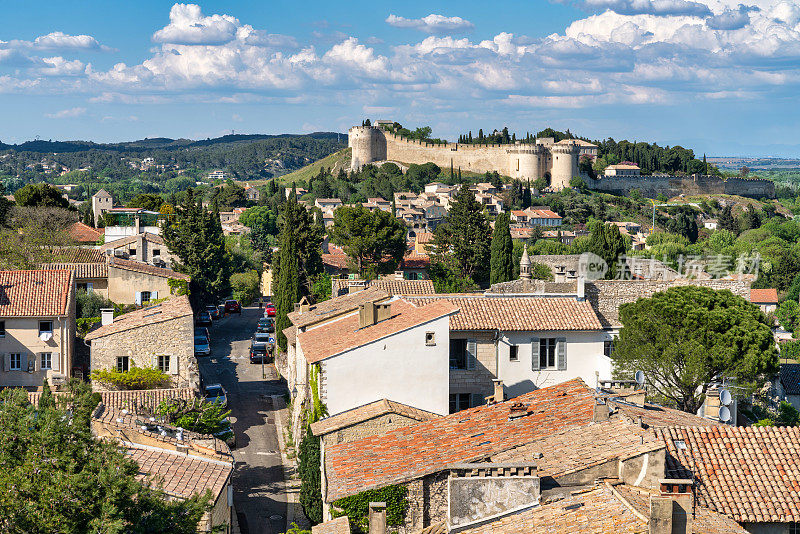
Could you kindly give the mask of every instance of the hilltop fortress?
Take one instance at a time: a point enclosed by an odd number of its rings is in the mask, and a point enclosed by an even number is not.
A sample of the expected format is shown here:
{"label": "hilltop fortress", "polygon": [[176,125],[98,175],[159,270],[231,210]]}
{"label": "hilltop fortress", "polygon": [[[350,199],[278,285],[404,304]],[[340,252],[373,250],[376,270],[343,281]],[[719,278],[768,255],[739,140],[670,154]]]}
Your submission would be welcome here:
{"label": "hilltop fortress", "polygon": [[351,170],[356,171],[366,164],[389,161],[407,164],[421,164],[432,162],[442,168],[450,168],[477,173],[492,171],[520,180],[546,179],[554,191],[568,187],[572,177],[581,177],[591,189],[623,195],[635,188],[647,197],[656,198],[660,193],[670,197],[682,194],[727,194],[751,197],[774,197],[774,184],[771,180],[735,178],[724,179],[714,176],[699,175],[685,176],[607,176],[594,179],[578,171],[578,159],[584,155],[594,158],[598,155],[598,146],[575,138],[556,142],[551,138],[537,138],[534,144],[526,143],[484,145],[449,143],[437,144],[404,138],[379,126],[353,126],[348,133],[348,146],[352,149]]}

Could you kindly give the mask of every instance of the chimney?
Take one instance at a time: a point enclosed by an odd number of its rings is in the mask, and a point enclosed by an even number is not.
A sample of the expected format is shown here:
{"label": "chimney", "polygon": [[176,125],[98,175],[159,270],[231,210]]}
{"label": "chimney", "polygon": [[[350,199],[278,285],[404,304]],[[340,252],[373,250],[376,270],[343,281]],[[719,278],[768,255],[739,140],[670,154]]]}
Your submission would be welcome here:
{"label": "chimney", "polygon": [[369,502],[369,514],[368,518],[369,526],[368,534],[386,534],[387,530],[386,525],[386,502]]}
{"label": "chimney", "polygon": [[376,323],[391,318],[391,303],[384,303],[382,304],[375,304],[376,317],[375,321]]}
{"label": "chimney", "polygon": [[585,301],[585,276],[578,276],[577,281],[577,300],[581,301]]}
{"label": "chimney", "polygon": [[104,308],[99,311],[101,311],[101,326],[104,326],[112,324],[114,320],[114,308]]}
{"label": "chimney", "polygon": [[648,527],[649,534],[691,534],[693,525],[693,481],[689,479],[661,479],[660,484],[660,495],[651,495],[650,506],[650,517]]}
{"label": "chimney", "polygon": [[491,396],[489,404],[494,404],[502,402],[505,400],[504,387],[502,379],[494,379],[492,380],[494,387],[494,392],[492,398]]}
{"label": "chimney", "polygon": [[607,421],[609,418],[609,405],[599,399],[597,399],[594,407],[593,418],[593,422],[598,422]]}
{"label": "chimney", "polygon": [[362,328],[370,326],[375,324],[376,320],[375,303],[370,301],[359,306],[359,327]]}
{"label": "chimney", "polygon": [[511,405],[509,415],[509,420],[517,419],[528,415],[527,406],[522,403],[515,403]]}

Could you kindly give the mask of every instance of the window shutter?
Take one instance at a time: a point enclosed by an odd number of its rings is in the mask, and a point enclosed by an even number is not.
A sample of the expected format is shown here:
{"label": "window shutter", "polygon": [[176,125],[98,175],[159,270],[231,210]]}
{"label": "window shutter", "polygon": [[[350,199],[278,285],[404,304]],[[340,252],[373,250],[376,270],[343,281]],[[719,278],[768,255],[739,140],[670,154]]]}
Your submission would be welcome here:
{"label": "window shutter", "polygon": [[51,367],[53,371],[60,371],[60,353],[53,353],[52,356],[51,363]]}
{"label": "window shutter", "polygon": [[474,339],[467,339],[467,360],[466,364],[468,370],[472,370],[476,368],[477,350],[477,341]]}
{"label": "window shutter", "polygon": [[41,370],[41,363],[42,355],[41,353],[37,353],[33,355],[34,357],[34,371],[37,372]]}
{"label": "window shutter", "polygon": [[158,293],[157,291],[153,291],[152,293],[151,291],[151,300],[156,300],[158,297]]}
{"label": "window shutter", "polygon": [[169,358],[169,373],[172,375],[177,375],[178,373],[178,356],[176,355],[170,355]]}
{"label": "window shutter", "polygon": [[23,371],[27,372],[28,368],[28,354],[26,353],[22,353],[21,356],[21,364],[20,369]]}
{"label": "window shutter", "polygon": [[531,369],[537,372],[540,368],[540,342],[539,338],[531,338]]}
{"label": "window shutter", "polygon": [[10,353],[4,353],[3,355],[4,367],[4,371],[9,373],[10,369],[11,361],[11,357]]}
{"label": "window shutter", "polygon": [[558,338],[556,352],[557,350],[557,358],[558,370],[566,370],[567,366],[566,347],[566,338]]}
{"label": "window shutter", "polygon": [[156,355],[151,355],[151,367],[157,369],[158,367],[158,356]]}
{"label": "window shutter", "polygon": [[141,292],[137,292],[139,291],[135,292],[135,304],[137,305],[141,305],[142,303],[142,296]]}
{"label": "window shutter", "polygon": [[485,404],[485,396],[479,393],[474,393],[472,394],[471,395],[471,407],[481,406]]}

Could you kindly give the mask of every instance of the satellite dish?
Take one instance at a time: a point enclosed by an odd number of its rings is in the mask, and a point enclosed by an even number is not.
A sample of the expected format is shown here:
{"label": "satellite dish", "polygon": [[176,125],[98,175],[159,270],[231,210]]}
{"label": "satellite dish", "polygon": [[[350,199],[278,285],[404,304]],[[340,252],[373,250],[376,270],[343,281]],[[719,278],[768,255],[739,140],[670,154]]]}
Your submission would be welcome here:
{"label": "satellite dish", "polygon": [[636,371],[634,378],[637,383],[637,384],[642,385],[644,384],[645,378],[643,371],[639,370],[641,371]]}
{"label": "satellite dish", "polygon": [[731,418],[731,414],[730,409],[726,406],[722,406],[719,410],[719,420],[722,422],[727,423]]}
{"label": "satellite dish", "polygon": [[732,402],[732,397],[730,392],[726,389],[721,389],[719,393],[719,395],[720,403],[724,406],[729,406]]}

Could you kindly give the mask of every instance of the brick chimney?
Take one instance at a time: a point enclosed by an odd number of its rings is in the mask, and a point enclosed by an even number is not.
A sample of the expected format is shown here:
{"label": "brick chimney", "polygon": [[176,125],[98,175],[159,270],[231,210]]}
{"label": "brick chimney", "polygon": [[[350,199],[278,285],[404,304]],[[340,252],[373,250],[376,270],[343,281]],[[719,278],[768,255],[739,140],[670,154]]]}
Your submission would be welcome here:
{"label": "brick chimney", "polygon": [[648,526],[648,534],[691,534],[693,522],[693,481],[689,479],[661,479],[660,484],[660,494],[651,496],[650,505],[650,516]]}
{"label": "brick chimney", "polygon": [[386,534],[387,530],[386,515],[386,502],[369,502],[369,514],[368,518],[369,526],[368,534]]}
{"label": "brick chimney", "polygon": [[114,319],[114,308],[105,308],[100,310],[101,312],[101,326],[105,326],[113,323]]}
{"label": "brick chimney", "polygon": [[487,404],[494,404],[502,402],[505,400],[504,387],[502,379],[493,379],[492,382],[493,382],[494,390],[493,395],[487,398]]}

